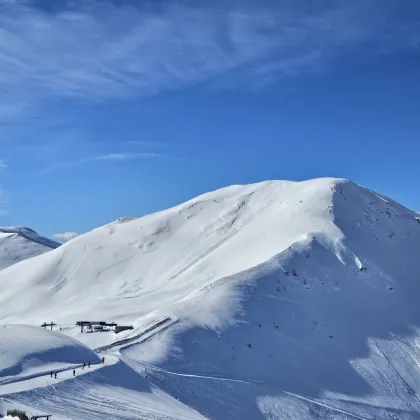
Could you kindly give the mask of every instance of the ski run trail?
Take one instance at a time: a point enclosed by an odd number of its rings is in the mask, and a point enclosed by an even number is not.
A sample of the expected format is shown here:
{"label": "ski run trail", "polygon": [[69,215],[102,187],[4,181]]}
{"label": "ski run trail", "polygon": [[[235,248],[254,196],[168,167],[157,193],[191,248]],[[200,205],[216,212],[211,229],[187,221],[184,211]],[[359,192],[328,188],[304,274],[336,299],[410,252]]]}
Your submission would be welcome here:
{"label": "ski run trail", "polygon": [[[201,196],[173,208],[147,216],[123,218],[78,237],[59,247],[26,228],[0,228],[0,257],[0,415],[13,407],[31,414],[53,414],[52,420],[141,419],[338,420],[420,420],[420,216],[385,196],[343,179],[323,178],[301,182],[271,181],[251,185],[227,187]],[[121,325],[133,325],[133,329],[116,334],[110,331],[83,333],[74,325],[79,320],[115,322]],[[53,332],[39,327],[43,322],[58,324]]]}

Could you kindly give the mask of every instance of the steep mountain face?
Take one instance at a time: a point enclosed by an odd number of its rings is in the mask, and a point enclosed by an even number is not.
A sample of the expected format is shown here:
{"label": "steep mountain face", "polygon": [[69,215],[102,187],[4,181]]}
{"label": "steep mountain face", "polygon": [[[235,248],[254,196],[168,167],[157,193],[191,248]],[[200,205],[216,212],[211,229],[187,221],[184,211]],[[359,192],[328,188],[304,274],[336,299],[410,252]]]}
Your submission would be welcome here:
{"label": "steep mountain face", "polygon": [[26,227],[0,227],[0,270],[4,269],[21,261],[32,257],[37,256],[56,248],[61,245],[51,240],[40,236],[34,231]]}
{"label": "steep mountain face", "polygon": [[420,336],[419,332],[420,316],[420,260],[417,255],[420,248],[420,226],[414,213],[388,198],[345,180],[317,179],[299,183],[276,181],[246,186],[236,186],[209,193],[169,210],[140,218],[122,219],[88,233],[49,253],[13,266],[0,273],[0,321],[37,323],[50,319],[65,324],[84,318],[128,321],[136,326],[134,334],[151,321],[171,317],[171,326],[142,343],[133,343],[119,349],[125,363],[160,387],[209,418],[218,419],[418,419],[420,411]]}

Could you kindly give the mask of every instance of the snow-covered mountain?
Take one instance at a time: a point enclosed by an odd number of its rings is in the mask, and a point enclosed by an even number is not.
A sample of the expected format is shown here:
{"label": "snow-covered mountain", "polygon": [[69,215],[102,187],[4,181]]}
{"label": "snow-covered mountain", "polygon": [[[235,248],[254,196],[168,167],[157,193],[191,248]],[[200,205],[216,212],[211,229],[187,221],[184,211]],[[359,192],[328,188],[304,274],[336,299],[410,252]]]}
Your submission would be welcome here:
{"label": "snow-covered mountain", "polygon": [[[70,325],[62,330],[89,345],[118,356],[123,363],[126,374],[144,377],[155,391],[160,390],[211,419],[420,419],[420,307],[418,303],[420,296],[420,226],[415,213],[386,197],[348,181],[327,178],[301,182],[272,181],[248,186],[233,186],[204,195],[174,208],[144,217],[121,219],[81,236],[51,252],[20,263],[0,272],[0,318],[1,322],[38,324],[46,320]],[[103,319],[134,324],[135,330],[122,334],[123,342],[109,333],[82,335],[69,326],[79,319]],[[27,405],[40,401],[51,411],[55,406],[47,401],[48,388],[32,395],[29,391],[13,398]],[[81,401],[91,401],[98,397],[86,386]],[[72,402],[57,388],[61,409]],[[77,418],[100,419],[82,408]],[[117,419],[142,418],[127,414],[118,414]],[[97,401],[95,414],[105,410]],[[106,376],[107,386],[119,386]],[[95,392],[102,386],[95,382]]]}
{"label": "snow-covered mountain", "polygon": [[26,227],[0,227],[0,270],[6,268],[23,260],[42,254],[58,247],[60,244],[49,239],[38,235],[36,232]]}

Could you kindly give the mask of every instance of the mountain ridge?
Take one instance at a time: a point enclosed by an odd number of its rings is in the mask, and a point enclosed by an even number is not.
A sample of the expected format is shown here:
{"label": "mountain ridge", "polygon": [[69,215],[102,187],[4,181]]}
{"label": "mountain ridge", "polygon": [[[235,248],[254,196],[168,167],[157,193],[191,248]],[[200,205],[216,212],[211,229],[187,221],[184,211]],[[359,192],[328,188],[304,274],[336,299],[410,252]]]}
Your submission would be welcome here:
{"label": "mountain ridge", "polygon": [[0,229],[0,270],[4,269],[28,258],[40,255],[60,246],[60,244],[47,238],[40,236],[33,230],[27,227],[20,226],[6,227],[2,226]]}
{"label": "mountain ridge", "polygon": [[[227,418],[308,420],[389,418],[403,420],[419,419],[420,381],[416,361],[420,356],[420,286],[416,277],[420,270],[420,262],[414,251],[420,249],[420,228],[415,213],[387,197],[343,179],[325,178],[299,182],[273,181],[216,190],[169,209],[139,218],[122,218],[87,233],[51,252],[20,263],[0,272],[0,321],[38,324],[46,319],[69,325],[80,319],[101,319],[134,325],[133,337],[164,319],[171,319],[171,326],[139,342],[132,342],[116,351],[125,364],[158,387],[209,418],[220,420]],[[79,329],[68,326],[63,331],[94,348],[112,344],[114,338],[108,335],[80,334]]]}
{"label": "mountain ridge", "polygon": [[[343,250],[342,240],[346,235],[351,236],[351,230],[342,216],[346,211],[346,198],[343,194],[343,187],[358,199],[363,196],[363,202],[353,207],[360,220],[365,220],[369,211],[369,202],[375,199],[382,208],[378,214],[369,216],[370,225],[377,223],[378,215],[389,213],[388,207],[393,206],[415,221],[414,212],[370,190],[343,179],[323,178],[304,182],[270,181],[244,186],[232,186],[204,194],[172,208],[138,218],[121,218],[85,234],[42,257],[47,263],[38,269],[18,269],[22,264],[30,266],[36,262],[23,262],[13,269],[18,271],[20,276],[28,278],[26,274],[33,271],[54,270],[65,263],[69,267],[46,275],[52,291],[73,290],[72,285],[75,281],[81,281],[80,287],[86,287],[84,276],[91,277],[90,289],[103,293],[96,288],[97,280],[102,280],[102,285],[113,290],[110,296],[131,299],[153,289],[154,277],[161,278],[162,285],[184,278],[191,283],[190,276],[194,276],[198,286],[203,287],[218,279],[249,269],[266,261],[294,244],[314,236],[322,243],[327,244],[338,256]],[[218,253],[224,256],[223,249],[239,247],[242,241],[253,241],[252,249],[243,249],[240,254],[230,250],[229,260],[215,258]],[[119,269],[128,270],[128,278],[119,285],[111,279],[120,277]],[[138,278],[136,264],[140,264],[144,273],[143,277]],[[163,266],[158,262],[161,258],[169,260]],[[196,234],[199,238],[199,247],[195,246]],[[87,270],[79,279],[78,272]],[[163,252],[164,247],[170,249],[169,254]],[[107,250],[108,241],[114,247]],[[218,269],[210,268],[217,263]],[[175,250],[179,243],[182,249]],[[347,232],[342,232],[341,224]]]}

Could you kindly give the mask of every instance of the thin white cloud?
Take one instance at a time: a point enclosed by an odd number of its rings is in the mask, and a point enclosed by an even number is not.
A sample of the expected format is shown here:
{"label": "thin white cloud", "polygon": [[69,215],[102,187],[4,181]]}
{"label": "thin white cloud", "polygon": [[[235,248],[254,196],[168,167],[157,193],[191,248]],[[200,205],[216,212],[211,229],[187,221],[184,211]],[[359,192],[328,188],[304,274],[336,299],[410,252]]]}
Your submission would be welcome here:
{"label": "thin white cloud", "polygon": [[0,159],[0,169],[4,169],[8,168],[8,166],[3,159]]}
{"label": "thin white cloud", "polygon": [[66,242],[80,236],[80,234],[76,232],[64,232],[62,233],[58,233],[53,235],[53,238],[61,242]]}
{"label": "thin white cloud", "polygon": [[152,159],[156,158],[177,159],[176,157],[169,155],[157,153],[147,153],[125,152],[119,152],[117,153],[111,153],[103,154],[87,157],[81,159],[70,161],[58,162],[51,166],[45,169],[43,172],[54,172],[54,171],[66,169],[95,162],[122,162],[130,160],[143,159]]}
{"label": "thin white cloud", "polygon": [[162,157],[169,157],[169,156],[156,153],[134,153],[130,152],[128,153],[111,153],[95,156],[90,158],[86,161],[123,161],[135,159],[139,159]]}
{"label": "thin white cloud", "polygon": [[[54,96],[73,96],[97,99],[153,94],[168,89],[194,84],[231,71],[241,70],[240,77],[232,77],[230,82],[252,87],[276,79],[283,74],[322,65],[349,48],[362,47],[371,54],[418,47],[420,40],[419,21],[420,7],[417,1],[405,2],[403,8],[401,0],[340,0],[309,2],[302,0],[236,0],[191,2],[187,0],[137,3],[138,8],[131,2],[94,1],[62,2],[53,11],[35,7],[36,2],[14,0],[1,3],[0,26],[0,90],[2,97],[1,114],[9,116],[25,112],[32,103]],[[56,9],[71,4],[73,9]]]}

